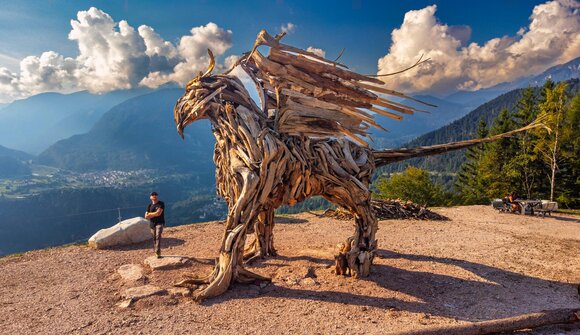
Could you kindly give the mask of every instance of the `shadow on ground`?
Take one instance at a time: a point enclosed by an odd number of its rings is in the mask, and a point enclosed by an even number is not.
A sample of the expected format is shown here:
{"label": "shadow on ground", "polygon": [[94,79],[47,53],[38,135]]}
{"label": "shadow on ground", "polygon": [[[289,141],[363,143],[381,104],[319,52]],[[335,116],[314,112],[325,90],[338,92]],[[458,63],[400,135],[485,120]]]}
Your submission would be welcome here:
{"label": "shadow on ground", "polygon": [[[130,245],[118,246],[110,247],[104,249],[109,250],[116,250],[121,251],[138,250],[149,249],[153,250],[153,243],[152,239],[146,241]],[[185,240],[177,238],[167,237],[162,237],[161,241],[162,245],[162,249],[169,247],[174,247],[183,245],[185,242]]]}
{"label": "shadow on ground", "polygon": [[[458,259],[398,253],[387,250],[379,250],[371,276],[362,280],[375,283],[381,287],[390,291],[385,297],[381,291],[376,294],[359,294],[354,280],[338,276],[335,280],[344,280],[346,285],[352,285],[353,290],[346,292],[315,290],[297,286],[289,287],[270,284],[256,293],[255,287],[246,291],[242,285],[237,285],[225,294],[203,303],[210,305],[237,298],[246,298],[257,295],[290,299],[300,299],[372,307],[388,310],[401,310],[416,313],[424,313],[469,321],[476,321],[508,317],[547,309],[573,307],[580,307],[580,301],[578,295],[578,284],[573,284],[541,279],[485,265]],[[402,259],[414,262],[433,262],[461,268],[469,273],[473,279],[466,279],[438,273],[411,270],[407,265],[405,269],[383,264],[382,260]],[[326,265],[332,264],[330,260],[309,256],[284,257],[279,255],[279,259],[290,262],[295,261],[305,261]],[[403,299],[389,297],[402,294],[412,299]]]}
{"label": "shadow on ground", "polygon": [[580,223],[580,219],[579,217],[569,216],[557,215],[553,215],[555,216],[546,216],[557,220],[564,221]]}
{"label": "shadow on ground", "polygon": [[304,223],[308,222],[308,220],[295,218],[291,217],[283,217],[277,216],[274,218],[274,222],[276,223],[283,224],[293,224]]}

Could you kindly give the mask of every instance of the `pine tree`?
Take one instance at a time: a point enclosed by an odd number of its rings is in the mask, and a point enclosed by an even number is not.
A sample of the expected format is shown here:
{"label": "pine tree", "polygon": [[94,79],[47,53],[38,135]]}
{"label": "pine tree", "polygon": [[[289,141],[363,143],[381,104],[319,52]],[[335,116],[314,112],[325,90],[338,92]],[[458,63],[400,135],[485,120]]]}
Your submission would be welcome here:
{"label": "pine tree", "polygon": [[[523,191],[527,199],[531,199],[540,192],[540,185],[542,178],[542,172],[543,168],[542,163],[534,149],[537,141],[537,136],[532,132],[523,132],[516,135],[518,142],[518,150],[513,157],[509,165],[513,167],[514,174],[517,180],[518,188]],[[523,127],[531,123],[538,117],[539,111],[537,99],[533,88],[529,87],[523,92],[522,96],[517,105],[517,110],[514,116],[514,121],[516,128]]]}
{"label": "pine tree", "polygon": [[[457,177],[456,186],[459,192],[462,204],[482,204],[488,201],[485,192],[486,188],[481,177],[480,165],[485,146],[484,144],[480,144],[470,148],[465,153],[467,160],[461,167]],[[477,133],[478,138],[488,137],[488,129],[487,124],[484,119],[480,119],[478,126]]]}
{"label": "pine tree", "polygon": [[[512,192],[517,191],[517,167],[513,166],[512,159],[518,151],[518,142],[513,138],[504,138],[488,144],[482,157],[480,165],[480,171],[483,185],[485,185],[486,189],[485,193],[488,199],[502,197]],[[495,120],[490,130],[490,135],[494,135],[506,132],[515,129],[515,127],[512,115],[507,109],[503,109]]]}
{"label": "pine tree", "polygon": [[546,101],[547,97],[547,92],[549,91],[553,91],[556,85],[552,79],[550,78],[548,78],[544,83],[540,92],[540,98],[539,102],[542,103],[543,103]]}

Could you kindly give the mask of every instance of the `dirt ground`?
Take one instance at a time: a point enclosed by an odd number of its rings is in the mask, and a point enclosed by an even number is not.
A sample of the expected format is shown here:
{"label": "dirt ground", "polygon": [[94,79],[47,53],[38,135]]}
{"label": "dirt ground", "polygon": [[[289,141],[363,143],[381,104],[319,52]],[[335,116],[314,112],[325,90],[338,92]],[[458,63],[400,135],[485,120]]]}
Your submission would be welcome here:
{"label": "dirt ground", "polygon": [[[565,215],[543,218],[498,213],[486,206],[468,206],[434,209],[452,221],[418,221],[386,220],[379,223],[379,250],[371,276],[363,281],[331,274],[334,246],[353,233],[353,224],[320,217],[309,213],[276,219],[275,240],[280,256],[253,263],[250,270],[274,278],[271,284],[236,285],[224,295],[199,304],[186,297],[159,295],[138,300],[129,308],[116,307],[121,300],[120,292],[131,286],[123,281],[116,271],[122,264],[140,264],[153,253],[149,242],[111,250],[93,250],[86,246],[69,246],[35,251],[0,259],[0,334],[308,334],[393,334],[438,325],[453,324],[507,317],[547,309],[580,307],[578,287],[580,280],[580,217]],[[167,228],[164,233],[165,254],[186,256],[194,258],[187,267],[147,273],[148,283],[165,288],[182,279],[184,273],[206,274],[210,272],[224,228],[219,222]],[[528,334],[580,334],[580,328],[549,327],[523,333]]]}

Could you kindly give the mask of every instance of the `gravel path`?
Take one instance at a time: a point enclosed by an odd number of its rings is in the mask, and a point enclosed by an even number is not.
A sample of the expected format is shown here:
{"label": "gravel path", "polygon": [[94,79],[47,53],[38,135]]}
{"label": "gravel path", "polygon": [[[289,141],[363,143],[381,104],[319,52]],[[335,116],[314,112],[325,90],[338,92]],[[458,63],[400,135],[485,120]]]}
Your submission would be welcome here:
{"label": "gravel path", "polygon": [[[137,300],[128,308],[118,308],[123,290],[140,284],[123,281],[116,270],[123,264],[141,264],[152,252],[149,243],[111,250],[93,250],[85,246],[69,246],[36,251],[0,258],[0,334],[314,334],[390,334],[437,325],[451,324],[513,316],[545,309],[580,307],[578,288],[580,281],[580,219],[566,215],[543,218],[496,213],[486,205],[435,209],[439,213],[449,217],[452,221],[380,221],[378,236],[380,250],[371,276],[363,281],[331,274],[334,247],[352,233],[353,224],[306,213],[277,219],[275,240],[280,257],[253,263],[251,270],[273,278],[272,284],[238,285],[222,296],[197,305],[188,297],[169,294],[157,295]],[[168,289],[186,273],[205,274],[211,271],[223,228],[218,222],[169,228],[164,231],[165,255],[186,256],[194,258],[187,266],[171,270],[146,271],[145,283]],[[579,334],[580,328],[570,331],[549,327],[524,334]]]}

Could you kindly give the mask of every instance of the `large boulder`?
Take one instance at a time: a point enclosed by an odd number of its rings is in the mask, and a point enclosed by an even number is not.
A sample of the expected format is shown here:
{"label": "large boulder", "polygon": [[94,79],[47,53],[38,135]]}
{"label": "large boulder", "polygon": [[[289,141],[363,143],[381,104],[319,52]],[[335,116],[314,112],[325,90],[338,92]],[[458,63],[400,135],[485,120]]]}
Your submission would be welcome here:
{"label": "large boulder", "polygon": [[98,249],[109,247],[138,243],[152,238],[149,226],[149,222],[147,219],[140,217],[136,217],[122,221],[112,227],[100,230],[91,237],[88,241],[89,246]]}

